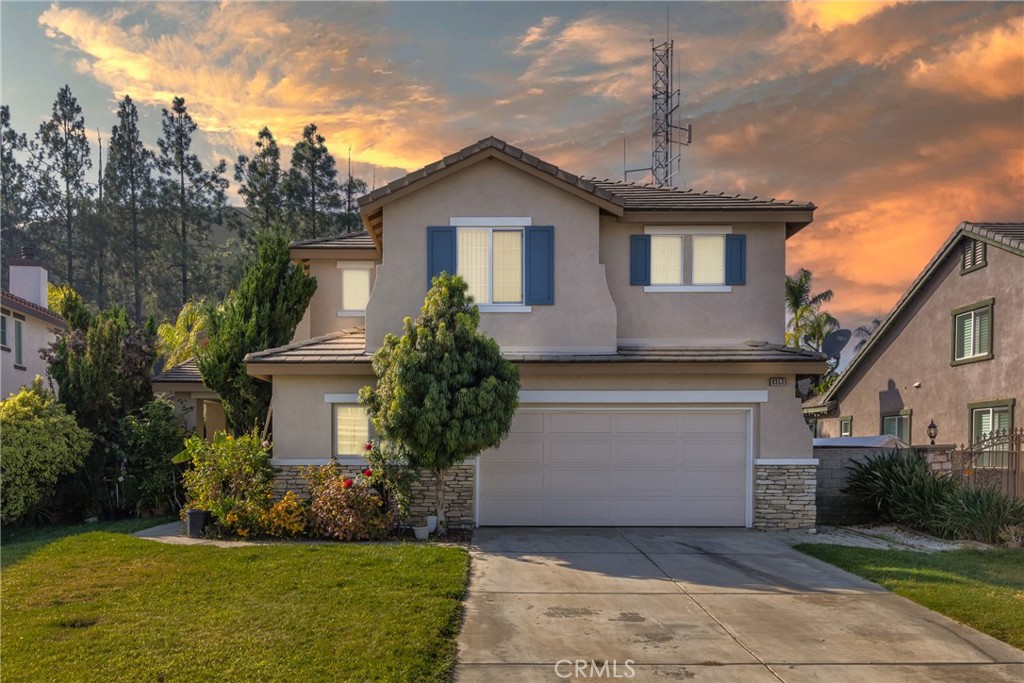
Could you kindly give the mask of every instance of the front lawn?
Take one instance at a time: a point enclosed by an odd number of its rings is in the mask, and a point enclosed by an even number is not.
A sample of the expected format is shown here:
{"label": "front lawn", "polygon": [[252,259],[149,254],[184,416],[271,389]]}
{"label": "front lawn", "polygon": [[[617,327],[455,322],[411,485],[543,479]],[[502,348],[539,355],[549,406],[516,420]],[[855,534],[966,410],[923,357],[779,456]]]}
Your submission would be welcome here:
{"label": "front lawn", "polygon": [[1024,648],[1024,550],[963,550],[928,553],[870,549],[818,544],[801,544],[796,549],[879,584],[892,591],[1019,648]]}
{"label": "front lawn", "polygon": [[0,568],[8,567],[49,544],[65,537],[99,531],[128,534],[172,521],[171,516],[166,518],[130,519],[77,524],[73,525],[5,527],[0,534]]}
{"label": "front lawn", "polygon": [[175,546],[108,533],[88,533],[57,541],[3,571],[0,672],[3,682],[54,680],[95,681],[183,681],[212,680],[309,681],[447,681],[455,659],[455,645],[469,558],[462,548],[428,545],[286,544],[252,547]]}

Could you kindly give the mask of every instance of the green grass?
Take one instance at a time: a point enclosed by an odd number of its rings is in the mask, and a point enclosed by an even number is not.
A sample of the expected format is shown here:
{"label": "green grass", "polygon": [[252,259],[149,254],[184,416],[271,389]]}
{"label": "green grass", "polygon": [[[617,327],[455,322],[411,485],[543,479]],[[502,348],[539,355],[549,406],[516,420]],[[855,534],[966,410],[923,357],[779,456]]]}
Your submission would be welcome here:
{"label": "green grass", "polygon": [[170,516],[165,518],[131,519],[108,522],[59,526],[48,526],[4,527],[0,533],[0,568],[6,568],[22,560],[34,552],[59,539],[75,535],[99,531],[128,534],[175,520]]}
{"label": "green grass", "polygon": [[892,591],[1019,648],[1024,648],[1024,550],[964,550],[928,553],[869,549],[820,544],[801,544],[796,549],[879,584]]}
{"label": "green grass", "polygon": [[20,681],[354,681],[448,681],[455,659],[455,647],[469,558],[462,548],[411,544],[283,544],[231,548],[168,545],[109,533],[86,533],[55,541],[3,571],[0,631],[0,675],[5,683]]}

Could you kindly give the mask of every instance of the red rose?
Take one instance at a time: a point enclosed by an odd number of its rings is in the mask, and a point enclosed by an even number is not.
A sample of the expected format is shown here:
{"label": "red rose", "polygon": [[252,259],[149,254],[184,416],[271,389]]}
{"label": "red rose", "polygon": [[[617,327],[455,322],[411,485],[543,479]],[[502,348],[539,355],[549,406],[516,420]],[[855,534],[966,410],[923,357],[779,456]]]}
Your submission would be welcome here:
{"label": "red rose", "polygon": [[373,471],[370,469],[366,469],[363,473],[365,477],[370,477],[373,475]]}
{"label": "red rose", "polygon": [[347,478],[343,480],[343,488],[347,489],[351,488],[353,484],[353,480],[348,478]]}
{"label": "red rose", "polygon": [[372,442],[367,442],[364,447],[366,451],[371,451],[373,448]]}

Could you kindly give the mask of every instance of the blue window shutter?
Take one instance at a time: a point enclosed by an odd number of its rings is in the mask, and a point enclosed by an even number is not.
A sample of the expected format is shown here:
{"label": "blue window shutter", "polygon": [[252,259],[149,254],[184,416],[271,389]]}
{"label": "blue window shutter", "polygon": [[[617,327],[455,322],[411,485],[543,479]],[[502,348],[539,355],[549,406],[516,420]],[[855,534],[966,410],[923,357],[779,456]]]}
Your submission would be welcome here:
{"label": "blue window shutter", "polygon": [[524,305],[552,305],[554,301],[554,259],[553,226],[527,226],[524,230],[525,274]]}
{"label": "blue window shutter", "polygon": [[456,233],[454,227],[444,226],[433,226],[427,228],[428,242],[427,246],[428,256],[428,289],[431,285],[432,279],[443,272],[453,275],[457,274],[456,247]]}
{"label": "blue window shutter", "polygon": [[745,285],[746,263],[746,235],[738,234],[730,234],[725,237],[726,241],[725,248],[726,254],[725,285]]}
{"label": "blue window shutter", "polygon": [[630,235],[630,285],[650,285],[651,240],[649,235]]}

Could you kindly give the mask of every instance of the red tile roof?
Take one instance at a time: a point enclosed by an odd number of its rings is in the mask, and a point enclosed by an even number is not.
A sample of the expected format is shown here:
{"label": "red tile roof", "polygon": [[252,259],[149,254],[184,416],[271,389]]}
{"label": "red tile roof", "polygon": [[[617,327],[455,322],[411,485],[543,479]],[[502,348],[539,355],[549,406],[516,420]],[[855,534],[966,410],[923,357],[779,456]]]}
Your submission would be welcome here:
{"label": "red tile roof", "polygon": [[5,290],[0,290],[0,303],[5,306],[24,314],[31,316],[49,323],[59,329],[64,330],[68,329],[66,322],[59,316],[45,308]]}

